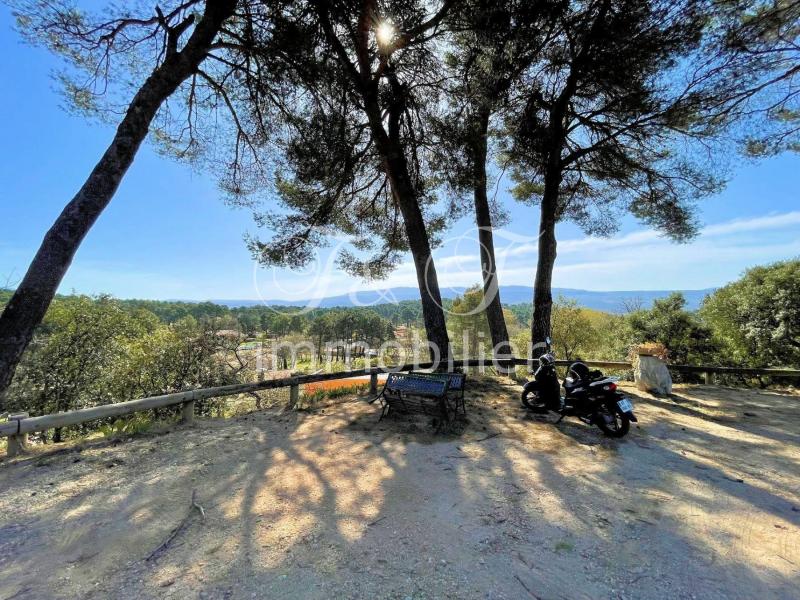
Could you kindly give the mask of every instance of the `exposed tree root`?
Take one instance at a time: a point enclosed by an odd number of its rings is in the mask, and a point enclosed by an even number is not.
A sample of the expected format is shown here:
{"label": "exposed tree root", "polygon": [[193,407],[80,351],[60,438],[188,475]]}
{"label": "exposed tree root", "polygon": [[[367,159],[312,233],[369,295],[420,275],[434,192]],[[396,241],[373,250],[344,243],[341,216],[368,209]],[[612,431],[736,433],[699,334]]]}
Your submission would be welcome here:
{"label": "exposed tree root", "polygon": [[191,517],[196,510],[201,515],[201,520],[205,520],[205,513],[204,509],[200,504],[196,502],[196,490],[193,489],[189,511],[180,524],[173,529],[165,541],[146,557],[145,561],[149,562],[159,557],[168,548],[175,538],[187,528],[190,522]]}

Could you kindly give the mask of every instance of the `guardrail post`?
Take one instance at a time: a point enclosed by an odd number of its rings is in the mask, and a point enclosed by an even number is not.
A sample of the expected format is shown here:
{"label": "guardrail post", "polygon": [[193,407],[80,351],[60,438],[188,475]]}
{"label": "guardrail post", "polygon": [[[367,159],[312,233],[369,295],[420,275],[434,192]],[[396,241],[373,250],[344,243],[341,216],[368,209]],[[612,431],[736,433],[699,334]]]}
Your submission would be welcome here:
{"label": "guardrail post", "polygon": [[182,407],[181,420],[182,424],[189,424],[193,423],[194,419],[195,400],[190,400],[183,403]]}
{"label": "guardrail post", "polygon": [[297,406],[299,402],[299,383],[292,383],[290,386],[289,402],[287,406],[287,410],[294,410]]}
{"label": "guardrail post", "polygon": [[[26,453],[28,450],[27,446],[28,440],[27,433],[17,433],[17,434],[9,436],[7,442],[7,456],[10,458]],[[19,430],[19,421],[29,417],[29,413],[25,412],[8,416],[8,422],[17,421]]]}
{"label": "guardrail post", "polygon": [[705,385],[714,385],[715,383],[715,374],[712,372],[706,371],[704,374]]}
{"label": "guardrail post", "polygon": [[369,393],[372,395],[377,394],[378,380],[378,376],[377,372],[372,372],[370,375],[370,380]]}

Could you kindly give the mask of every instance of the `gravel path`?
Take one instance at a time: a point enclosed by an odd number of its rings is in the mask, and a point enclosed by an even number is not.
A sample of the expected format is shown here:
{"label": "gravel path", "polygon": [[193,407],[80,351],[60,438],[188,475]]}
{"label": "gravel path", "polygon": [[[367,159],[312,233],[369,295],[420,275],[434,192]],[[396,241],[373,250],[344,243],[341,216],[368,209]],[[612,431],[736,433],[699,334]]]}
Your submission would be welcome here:
{"label": "gravel path", "polygon": [[[205,421],[120,442],[65,446],[59,452],[0,462],[0,600],[31,598],[588,598],[798,598],[800,586],[800,395],[681,385],[669,400],[633,391],[640,422],[623,441],[605,439],[599,431],[569,419],[559,424],[526,416],[518,406],[519,386],[508,380],[485,380],[469,383],[469,423],[459,436],[434,436],[425,419],[389,418],[377,424],[378,408],[352,398],[304,413],[261,412],[230,420]],[[190,504],[193,490],[205,516]]]}

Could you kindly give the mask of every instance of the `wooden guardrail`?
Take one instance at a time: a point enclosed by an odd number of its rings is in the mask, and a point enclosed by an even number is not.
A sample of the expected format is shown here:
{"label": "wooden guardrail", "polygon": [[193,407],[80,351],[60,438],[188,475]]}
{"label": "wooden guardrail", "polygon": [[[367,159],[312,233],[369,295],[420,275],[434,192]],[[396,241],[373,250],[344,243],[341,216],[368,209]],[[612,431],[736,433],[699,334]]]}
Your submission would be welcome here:
{"label": "wooden guardrail", "polygon": [[[316,382],[370,376],[370,392],[377,393],[378,374],[394,371],[406,371],[431,368],[434,363],[417,363],[388,368],[377,368],[305,375],[247,383],[182,391],[174,393],[35,417],[31,417],[26,413],[10,415],[7,422],[0,424],[0,437],[8,437],[7,455],[12,457],[24,450],[28,433],[79,424],[94,420],[121,416],[137,412],[170,406],[182,405],[182,422],[193,421],[195,401],[204,399],[234,395],[284,387],[290,387],[290,405],[295,405],[299,399],[299,386]],[[670,369],[683,373],[704,373],[706,383],[713,383],[713,374],[725,374],[755,376],[770,376],[800,379],[800,370],[784,369],[762,369],[710,366],[680,365],[669,365]],[[537,361],[521,358],[493,360],[474,359],[454,360],[439,366],[447,365],[449,369],[471,367],[496,366],[500,367],[525,366],[534,369]],[[605,361],[584,361],[588,366],[601,369],[624,370],[632,368],[631,362]],[[573,361],[557,360],[557,366],[568,366]]]}
{"label": "wooden guardrail", "polygon": [[[600,369],[623,370],[632,369],[632,363],[625,361],[582,361],[588,366]],[[556,366],[568,366],[574,363],[574,360],[556,360],[555,362]],[[532,361],[525,361],[521,364],[525,364]]]}
{"label": "wooden guardrail", "polygon": [[[378,375],[388,371],[407,371],[415,369],[431,368],[433,363],[403,365],[389,369],[377,368],[305,375],[247,383],[183,391],[169,394],[34,417],[29,417],[27,413],[10,415],[6,423],[0,423],[0,437],[8,437],[7,456],[15,456],[24,451],[28,433],[79,424],[94,420],[121,416],[141,411],[170,406],[182,405],[182,421],[186,423],[193,421],[195,401],[204,399],[234,395],[284,387],[290,387],[290,405],[296,404],[299,399],[299,386],[306,384],[323,381],[370,376],[370,391],[377,393]],[[450,368],[479,366],[485,361],[475,360],[451,361]],[[497,362],[503,366],[510,366],[517,363],[517,358]]]}

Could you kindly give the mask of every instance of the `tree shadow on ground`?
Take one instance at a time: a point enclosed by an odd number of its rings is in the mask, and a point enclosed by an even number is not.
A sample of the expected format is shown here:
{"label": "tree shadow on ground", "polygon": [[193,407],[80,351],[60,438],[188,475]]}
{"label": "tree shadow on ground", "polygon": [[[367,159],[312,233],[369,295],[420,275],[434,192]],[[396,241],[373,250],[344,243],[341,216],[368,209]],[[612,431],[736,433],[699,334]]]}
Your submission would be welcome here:
{"label": "tree shadow on ground", "polygon": [[630,392],[637,402],[643,402],[670,412],[694,417],[746,433],[750,433],[761,436],[770,443],[777,441],[800,446],[800,432],[796,429],[786,426],[787,422],[792,422],[800,408],[800,396],[761,390],[741,390],[712,386],[691,386],[691,396],[682,389],[666,397],[656,396],[644,393]]}

